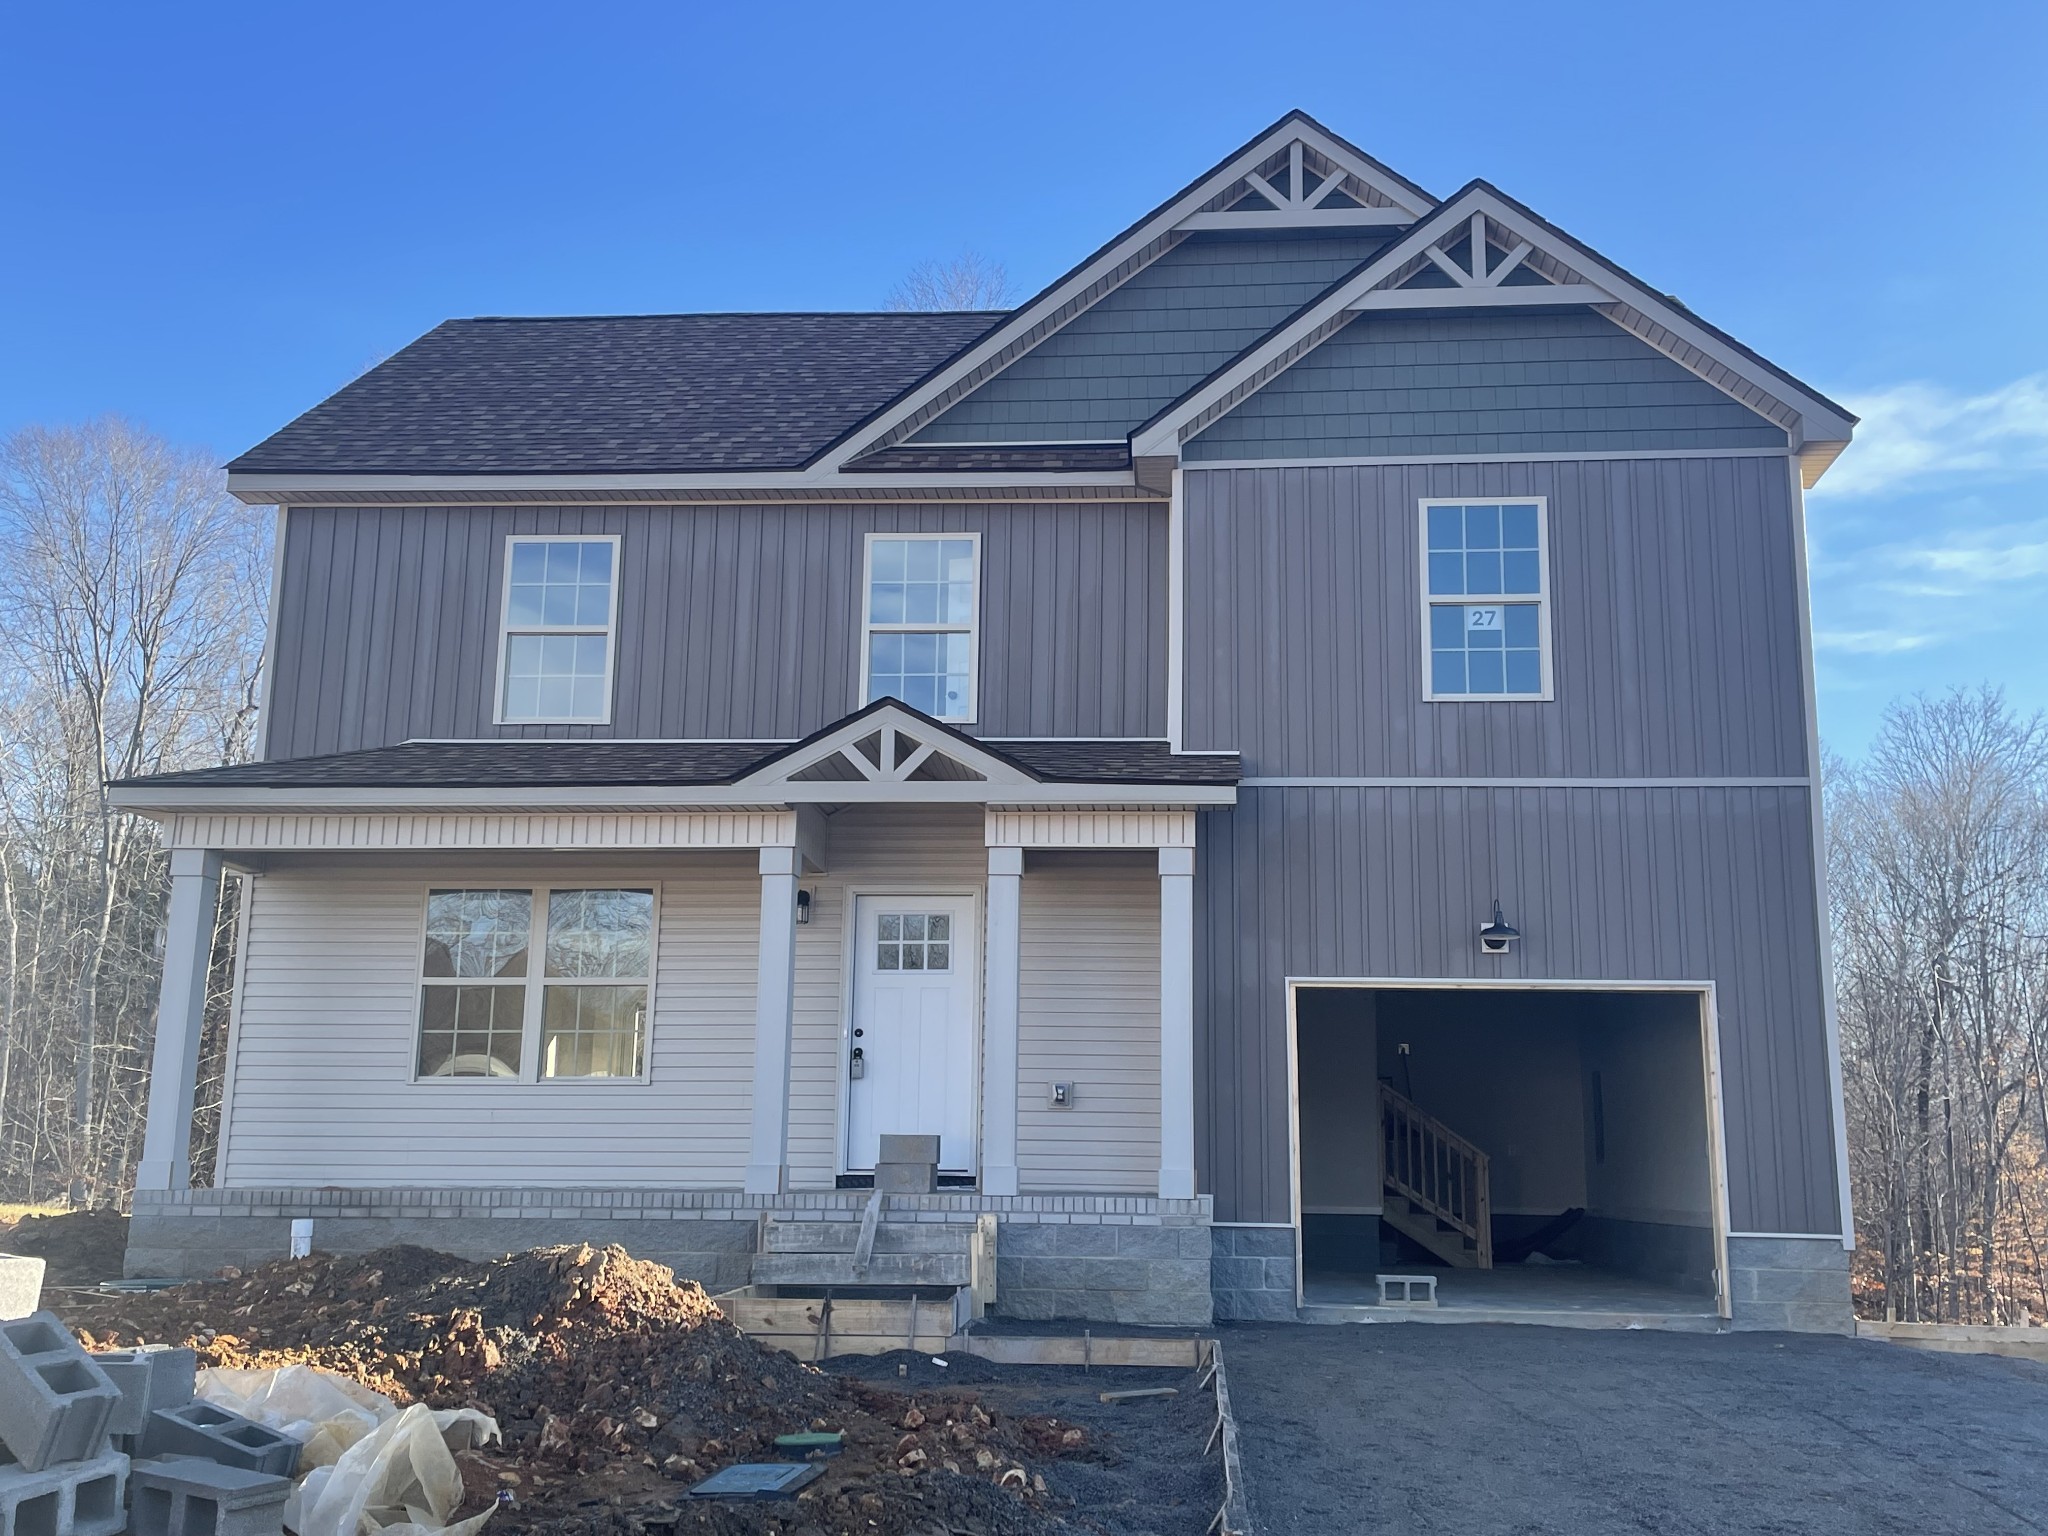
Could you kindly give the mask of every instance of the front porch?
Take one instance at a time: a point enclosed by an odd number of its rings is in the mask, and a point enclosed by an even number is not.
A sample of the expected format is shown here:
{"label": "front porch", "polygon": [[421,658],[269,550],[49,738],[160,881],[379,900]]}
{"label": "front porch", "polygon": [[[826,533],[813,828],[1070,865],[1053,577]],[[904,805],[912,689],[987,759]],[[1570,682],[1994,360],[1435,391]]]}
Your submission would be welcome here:
{"label": "front porch", "polygon": [[[1158,751],[1111,744],[1141,767],[1083,781],[1068,743],[1060,777],[887,704],[711,785],[313,789],[209,787],[195,804],[152,798],[172,851],[172,891],[165,982],[129,1266],[131,1274],[186,1275],[282,1255],[292,1219],[314,1219],[320,1247],[362,1250],[401,1240],[479,1256],[552,1240],[617,1241],[720,1289],[747,1283],[763,1220],[859,1220],[878,1134],[942,1135],[942,1193],[890,1197],[887,1221],[999,1221],[999,1313],[1162,1322],[1208,1319],[1210,1210],[1194,1181],[1193,882],[1197,806],[1228,803],[1234,764],[1159,783]],[[189,1189],[193,1081],[211,921],[227,866],[245,871],[215,1188]],[[631,963],[583,957],[557,971],[557,921],[566,913],[590,943],[593,903],[630,926]],[[588,1008],[575,977],[599,977],[607,1012],[598,1049],[563,1036],[556,1013]],[[462,1022],[476,997],[489,1005],[487,1030]]]}

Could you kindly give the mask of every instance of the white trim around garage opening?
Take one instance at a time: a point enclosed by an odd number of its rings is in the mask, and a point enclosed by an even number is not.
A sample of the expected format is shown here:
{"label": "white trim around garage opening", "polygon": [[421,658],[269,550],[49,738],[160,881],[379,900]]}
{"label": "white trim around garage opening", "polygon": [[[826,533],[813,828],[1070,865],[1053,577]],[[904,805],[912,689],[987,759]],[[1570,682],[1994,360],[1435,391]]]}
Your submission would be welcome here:
{"label": "white trim around garage opening", "polygon": [[1698,997],[1708,1143],[1710,1198],[1712,1204],[1718,1316],[1727,1321],[1733,1314],[1727,1245],[1730,1233],[1724,1100],[1722,1093],[1716,982],[1683,980],[1600,980],[1563,978],[1287,977],[1283,979],[1286,1012],[1290,1218],[1295,1235],[1295,1305],[1303,1305],[1304,1268],[1302,1222],[1298,1014],[1298,993],[1304,989],[1350,990],[1531,991],[1692,994]]}

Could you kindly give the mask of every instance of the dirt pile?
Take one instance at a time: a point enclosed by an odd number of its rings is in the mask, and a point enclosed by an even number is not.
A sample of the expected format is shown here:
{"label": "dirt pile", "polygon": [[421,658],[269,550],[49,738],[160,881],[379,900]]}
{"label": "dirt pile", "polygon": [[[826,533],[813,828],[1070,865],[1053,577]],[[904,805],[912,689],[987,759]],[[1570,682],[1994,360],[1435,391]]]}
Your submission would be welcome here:
{"label": "dirt pile", "polygon": [[[1099,1455],[1088,1433],[1054,1418],[987,1411],[969,1390],[903,1392],[818,1371],[740,1335],[700,1287],[618,1248],[549,1247],[482,1264],[403,1245],[356,1257],[278,1261],[249,1273],[150,1294],[67,1298],[62,1311],[86,1343],[101,1348],[157,1341],[194,1346],[203,1364],[262,1367],[304,1361],[361,1381],[403,1402],[480,1407],[501,1421],[506,1447],[474,1456],[464,1470],[476,1508],[508,1489],[516,1501],[493,1519],[491,1530],[758,1532],[919,1536],[961,1530],[996,1536],[1046,1536],[1088,1528],[1048,1496],[1041,1470],[1051,1460]],[[805,1430],[841,1430],[846,1446],[796,1505],[675,1505],[684,1486],[737,1461],[777,1458],[775,1436]]]}
{"label": "dirt pile", "polygon": [[121,1277],[127,1241],[128,1219],[110,1208],[52,1214],[28,1213],[0,1236],[0,1252],[43,1258],[46,1262],[46,1283],[54,1285],[90,1285]]}

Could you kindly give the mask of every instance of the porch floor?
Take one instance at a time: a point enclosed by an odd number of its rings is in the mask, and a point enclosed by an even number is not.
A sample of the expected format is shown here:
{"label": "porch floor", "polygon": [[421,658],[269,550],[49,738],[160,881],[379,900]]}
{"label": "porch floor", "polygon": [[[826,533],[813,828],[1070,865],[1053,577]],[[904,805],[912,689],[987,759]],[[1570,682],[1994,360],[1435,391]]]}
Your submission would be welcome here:
{"label": "porch floor", "polygon": [[[1517,1264],[1486,1270],[1391,1265],[1375,1272],[1308,1271],[1300,1316],[1305,1321],[1517,1322],[1593,1328],[1635,1326],[1683,1331],[1707,1331],[1725,1326],[1717,1314],[1714,1298],[1616,1271],[1575,1264],[1541,1265]],[[1429,1273],[1436,1276],[1438,1307],[1380,1307],[1375,1273]]]}

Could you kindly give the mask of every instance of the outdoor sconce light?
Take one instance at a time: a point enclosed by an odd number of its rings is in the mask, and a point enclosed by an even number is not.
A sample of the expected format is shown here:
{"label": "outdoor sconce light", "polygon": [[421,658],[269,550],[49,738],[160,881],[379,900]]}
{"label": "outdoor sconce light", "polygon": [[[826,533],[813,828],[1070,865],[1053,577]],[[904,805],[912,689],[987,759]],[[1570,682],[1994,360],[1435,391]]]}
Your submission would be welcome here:
{"label": "outdoor sconce light", "polygon": [[1516,929],[1505,922],[1500,902],[1496,897],[1493,903],[1491,920],[1480,927],[1479,934],[1480,947],[1483,953],[1495,955],[1508,954],[1521,935]]}
{"label": "outdoor sconce light", "polygon": [[807,925],[810,920],[813,900],[811,892],[799,886],[795,899],[796,905],[795,920],[798,925]]}

